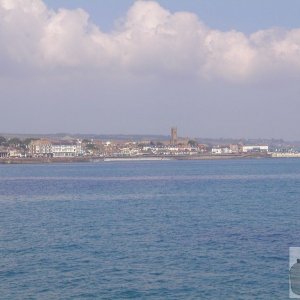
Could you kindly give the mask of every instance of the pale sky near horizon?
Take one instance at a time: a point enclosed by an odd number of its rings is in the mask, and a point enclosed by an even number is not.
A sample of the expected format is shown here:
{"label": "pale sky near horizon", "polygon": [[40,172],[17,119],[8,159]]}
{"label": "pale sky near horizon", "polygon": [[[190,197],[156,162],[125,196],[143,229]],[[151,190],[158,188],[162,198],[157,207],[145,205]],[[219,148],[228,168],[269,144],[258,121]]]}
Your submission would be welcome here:
{"label": "pale sky near horizon", "polygon": [[300,1],[247,0],[186,0],[137,1],[127,0],[94,1],[72,0],[0,0],[0,132],[31,133],[54,133],[58,132],[112,134],[169,134],[170,126],[177,126],[180,136],[203,137],[264,138],[283,138],[287,140],[300,140],[300,133],[298,129],[298,112],[300,108],[300,17]]}

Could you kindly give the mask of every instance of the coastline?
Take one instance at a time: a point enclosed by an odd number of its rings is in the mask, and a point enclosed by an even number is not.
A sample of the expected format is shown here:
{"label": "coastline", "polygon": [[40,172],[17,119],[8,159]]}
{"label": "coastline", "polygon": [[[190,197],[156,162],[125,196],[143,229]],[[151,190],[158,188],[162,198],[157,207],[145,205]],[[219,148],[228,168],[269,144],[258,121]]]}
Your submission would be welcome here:
{"label": "coastline", "polygon": [[269,154],[257,153],[253,154],[234,154],[214,155],[208,154],[202,155],[186,156],[151,156],[119,157],[83,157],[49,158],[0,158],[0,164],[41,164],[64,163],[84,163],[91,162],[89,163],[106,162],[147,161],[158,161],[181,160],[217,160],[240,159],[251,159],[274,158]]}

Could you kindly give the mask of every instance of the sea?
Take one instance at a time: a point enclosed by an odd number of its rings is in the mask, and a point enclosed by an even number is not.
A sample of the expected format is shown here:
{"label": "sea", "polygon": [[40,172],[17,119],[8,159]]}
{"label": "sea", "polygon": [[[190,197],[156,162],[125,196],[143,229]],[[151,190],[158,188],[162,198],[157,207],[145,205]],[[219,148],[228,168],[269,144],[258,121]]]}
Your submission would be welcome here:
{"label": "sea", "polygon": [[300,159],[286,159],[211,160],[197,161],[140,161],[56,164],[0,165],[0,299],[269,299],[289,299],[289,247],[300,247]]}

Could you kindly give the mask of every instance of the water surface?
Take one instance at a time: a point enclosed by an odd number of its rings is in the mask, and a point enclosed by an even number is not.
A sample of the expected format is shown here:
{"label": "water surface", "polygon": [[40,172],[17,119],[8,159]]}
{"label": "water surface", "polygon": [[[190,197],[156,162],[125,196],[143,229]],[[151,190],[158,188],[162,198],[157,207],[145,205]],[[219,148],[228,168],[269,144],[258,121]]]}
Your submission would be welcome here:
{"label": "water surface", "polygon": [[300,246],[299,225],[300,159],[262,159],[257,160],[116,162],[89,164],[0,165],[0,283],[1,299],[222,299],[288,299],[288,251],[290,246]]}

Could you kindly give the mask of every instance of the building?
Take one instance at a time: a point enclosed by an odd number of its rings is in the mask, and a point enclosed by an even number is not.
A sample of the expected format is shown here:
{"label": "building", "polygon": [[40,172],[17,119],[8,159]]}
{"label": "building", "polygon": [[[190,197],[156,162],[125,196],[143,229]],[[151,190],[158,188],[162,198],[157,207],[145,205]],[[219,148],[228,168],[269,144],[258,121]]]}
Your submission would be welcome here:
{"label": "building", "polygon": [[18,158],[25,157],[25,153],[24,155],[19,149],[10,149],[9,152],[9,157],[12,158]]}
{"label": "building", "polygon": [[238,153],[239,151],[239,145],[235,144],[231,144],[230,146],[229,144],[229,147],[232,153]]}
{"label": "building", "polygon": [[30,155],[34,157],[73,157],[83,155],[82,147],[80,141],[75,142],[71,141],[50,141],[46,139],[44,139],[40,140],[32,141],[30,145],[29,146],[30,151]]}
{"label": "building", "polygon": [[212,154],[230,154],[232,153],[232,149],[231,151],[230,147],[226,147],[227,146],[223,147],[213,147],[211,151]]}
{"label": "building", "polygon": [[9,150],[8,149],[4,147],[0,147],[0,158],[7,158],[9,155]]}
{"label": "building", "polygon": [[177,129],[176,127],[172,127],[171,130],[171,139],[170,144],[173,145],[177,145],[178,140],[177,133]]}
{"label": "building", "polygon": [[55,142],[52,142],[52,153],[53,157],[73,157],[81,155],[82,151],[81,147],[81,143],[77,142],[77,143],[70,141],[59,141]]}
{"label": "building", "polygon": [[29,148],[29,152],[31,156],[38,157],[52,157],[52,145],[50,141],[46,139],[42,139],[40,140],[35,140],[30,143]]}
{"label": "building", "polygon": [[211,151],[212,154],[222,154],[222,149],[220,148],[212,148]]}
{"label": "building", "polygon": [[267,152],[269,151],[269,147],[265,145],[260,145],[262,146],[256,145],[252,145],[250,146],[243,146],[242,148],[242,152],[246,153],[253,152]]}

